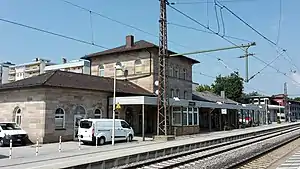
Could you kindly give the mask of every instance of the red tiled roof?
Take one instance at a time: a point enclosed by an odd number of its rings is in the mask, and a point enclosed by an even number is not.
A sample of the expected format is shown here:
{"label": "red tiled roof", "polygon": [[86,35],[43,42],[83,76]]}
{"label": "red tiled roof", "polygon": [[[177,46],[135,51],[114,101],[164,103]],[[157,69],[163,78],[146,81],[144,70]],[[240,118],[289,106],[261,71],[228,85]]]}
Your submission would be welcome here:
{"label": "red tiled roof", "polygon": [[[140,40],[140,41],[135,42],[133,46],[131,47],[126,47],[126,45],[121,46],[114,48],[99,52],[90,54],[83,57],[81,58],[84,59],[89,59],[95,57],[111,54],[118,53],[133,51],[145,49],[154,48],[159,48],[158,46],[152,43],[148,42],[144,40]],[[186,56],[174,56],[177,57],[183,57],[187,59],[192,61],[194,63],[200,63],[199,61]],[[175,52],[169,50],[170,55],[171,54],[175,54]]]}
{"label": "red tiled roof", "polygon": [[[56,70],[39,75],[9,83],[0,86],[0,91],[5,90],[22,88],[35,87],[57,87],[68,88],[88,90],[93,90],[107,92],[113,92],[113,78],[105,77],[94,76],[64,71]],[[152,96],[153,94],[137,85],[129,81],[125,80],[117,80],[117,84],[116,92],[119,93],[139,95],[143,95]]]}

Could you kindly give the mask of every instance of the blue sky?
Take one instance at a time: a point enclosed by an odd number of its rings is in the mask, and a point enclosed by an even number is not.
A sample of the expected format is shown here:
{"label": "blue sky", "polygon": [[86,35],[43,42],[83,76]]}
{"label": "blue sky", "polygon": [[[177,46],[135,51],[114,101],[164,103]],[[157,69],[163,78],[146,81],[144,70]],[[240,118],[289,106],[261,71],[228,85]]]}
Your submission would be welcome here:
{"label": "blue sky", "polygon": [[[60,0],[43,1],[37,0],[0,0],[0,18],[10,20],[69,36],[91,42],[90,13],[70,5]],[[38,57],[50,59],[54,62],[60,62],[63,56],[69,59],[76,59],[87,54],[103,50],[101,48],[80,43],[0,21],[0,43],[1,49],[0,62],[9,61],[16,63],[22,63],[30,61],[34,58]],[[287,50],[292,61],[284,54],[271,65],[288,74],[289,78],[268,67],[245,85],[245,91],[249,92],[257,89],[265,94],[283,93],[283,83],[288,82],[288,92],[291,96],[300,95],[300,74],[291,74],[290,70],[297,70],[291,62],[299,67],[300,59],[297,54],[300,35],[299,30],[299,11],[300,1],[294,0],[282,0],[282,14],[279,45]],[[159,0],[132,0],[128,1],[116,0],[69,0],[73,3],[95,11],[112,18],[137,27],[158,36]],[[278,24],[280,16],[279,8],[280,0],[241,0],[229,2],[221,2],[270,39],[276,41],[278,34]],[[194,66],[193,80],[201,84],[211,84],[215,79],[201,75],[201,73],[213,76],[220,74],[228,76],[232,69],[240,71],[241,76],[245,77],[245,60],[237,58],[245,53],[239,49],[234,50],[192,55],[190,57],[199,60],[200,64]],[[168,39],[177,44],[169,43],[169,49],[178,52],[183,52],[228,47],[232,45],[219,37],[214,35],[175,26],[168,25]],[[126,35],[130,34],[134,35],[136,40],[144,39],[158,44],[158,38],[135,30],[92,14],[94,43],[110,48],[124,44]],[[223,13],[226,35],[245,39],[256,42],[257,46],[251,47],[249,51],[268,63],[276,57],[276,52],[275,48],[229,13],[222,9]],[[177,4],[175,7],[191,16],[206,25],[209,23],[210,28],[217,31],[217,27],[213,4],[199,3],[195,4]],[[204,30],[201,26],[189,20],[168,7],[168,22],[184,25]],[[254,58],[250,58],[249,66],[250,77],[266,65]],[[198,2],[202,0],[181,0],[173,1],[169,2]],[[238,44],[244,44],[248,42],[229,39]],[[226,67],[216,59],[220,57],[229,68]],[[299,83],[294,82],[291,78]]]}

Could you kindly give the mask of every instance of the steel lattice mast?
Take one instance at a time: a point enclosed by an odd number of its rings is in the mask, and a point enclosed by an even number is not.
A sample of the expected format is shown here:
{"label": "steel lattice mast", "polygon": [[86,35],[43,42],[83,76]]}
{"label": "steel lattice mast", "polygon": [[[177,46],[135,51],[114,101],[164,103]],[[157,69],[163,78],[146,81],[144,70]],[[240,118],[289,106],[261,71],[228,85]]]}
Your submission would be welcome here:
{"label": "steel lattice mast", "polygon": [[159,83],[158,88],[158,101],[157,122],[157,135],[167,135],[167,124],[168,102],[168,56],[167,35],[167,21],[166,10],[167,0],[160,0],[160,10],[159,31],[159,70],[158,79]]}

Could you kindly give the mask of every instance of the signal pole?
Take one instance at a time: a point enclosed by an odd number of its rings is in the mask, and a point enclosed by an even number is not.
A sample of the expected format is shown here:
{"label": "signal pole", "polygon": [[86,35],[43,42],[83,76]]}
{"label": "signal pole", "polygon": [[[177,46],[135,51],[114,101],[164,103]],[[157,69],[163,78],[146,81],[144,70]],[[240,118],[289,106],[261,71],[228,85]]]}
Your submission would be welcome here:
{"label": "signal pole", "polygon": [[166,6],[168,2],[167,0],[160,0],[160,9],[159,30],[159,66],[158,83],[159,81],[158,90],[158,97],[157,124],[157,135],[167,135],[167,119],[168,107],[167,109],[169,99],[168,96],[168,57],[167,34],[167,21],[166,10]]}

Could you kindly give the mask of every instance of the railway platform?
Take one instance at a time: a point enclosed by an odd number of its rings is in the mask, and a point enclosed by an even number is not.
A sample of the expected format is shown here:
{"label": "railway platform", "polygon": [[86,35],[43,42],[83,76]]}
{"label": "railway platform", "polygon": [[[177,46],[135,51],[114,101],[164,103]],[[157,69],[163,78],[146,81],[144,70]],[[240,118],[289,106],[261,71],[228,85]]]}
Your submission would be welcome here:
{"label": "railway platform", "polygon": [[[147,159],[160,157],[164,155],[170,154],[182,151],[187,151],[199,147],[207,146],[224,142],[256,135],[256,134],[294,125],[299,125],[300,123],[296,122],[297,123],[290,123],[274,124],[248,128],[244,129],[237,129],[229,131],[214,132],[210,133],[176,137],[175,140],[166,142],[164,141],[155,141],[151,139],[147,139],[146,141],[137,140],[130,143],[118,143],[113,146],[109,144],[102,146],[94,147],[96,146],[80,146],[80,151],[79,148],[78,142],[62,143],[62,151],[58,153],[58,144],[43,145],[39,149],[39,154],[35,156],[35,148],[30,146],[22,147],[18,147],[13,149],[12,159],[4,158],[0,159],[0,169],[10,169],[29,168],[33,169],[73,168],[109,168],[111,167]],[[7,156],[9,152],[7,148],[0,148],[0,156]]]}

